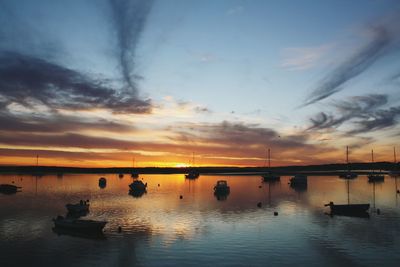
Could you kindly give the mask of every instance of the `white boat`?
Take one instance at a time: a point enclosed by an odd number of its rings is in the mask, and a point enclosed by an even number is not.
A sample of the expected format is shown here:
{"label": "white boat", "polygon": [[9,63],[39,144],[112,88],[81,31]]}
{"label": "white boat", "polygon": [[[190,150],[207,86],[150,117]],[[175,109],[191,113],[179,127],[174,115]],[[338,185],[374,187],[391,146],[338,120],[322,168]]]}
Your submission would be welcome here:
{"label": "white boat", "polygon": [[68,230],[84,232],[101,232],[107,223],[106,221],[83,220],[71,218],[65,218],[62,216],[57,216],[57,218],[54,218],[53,221],[54,223],[56,228],[68,229]]}

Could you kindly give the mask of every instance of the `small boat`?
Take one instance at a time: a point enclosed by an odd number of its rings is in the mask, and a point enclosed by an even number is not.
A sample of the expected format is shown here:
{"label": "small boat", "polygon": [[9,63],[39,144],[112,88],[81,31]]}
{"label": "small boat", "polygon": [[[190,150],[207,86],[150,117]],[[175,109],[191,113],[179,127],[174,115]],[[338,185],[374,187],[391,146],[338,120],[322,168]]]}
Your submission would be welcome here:
{"label": "small boat", "polygon": [[331,214],[344,215],[359,215],[367,213],[368,209],[370,208],[370,204],[335,204],[332,202],[328,203],[330,204],[325,204],[325,206],[329,206],[331,210]]}
{"label": "small boat", "polygon": [[350,170],[350,166],[349,159],[348,154],[349,156],[349,149],[347,145],[346,148],[346,157],[347,171],[340,174],[339,173],[339,178],[346,179],[354,179],[358,177],[358,175]]}
{"label": "small boat", "polygon": [[289,182],[291,187],[295,187],[299,186],[299,187],[303,186],[307,186],[308,182],[307,176],[303,174],[297,174],[291,178]]}
{"label": "small boat", "polygon": [[102,189],[106,187],[107,181],[105,177],[101,177],[98,182],[100,188],[102,188]]}
{"label": "small boat", "polygon": [[189,173],[185,175],[185,178],[190,179],[195,179],[199,177],[200,173],[194,170],[192,170],[188,172]]}
{"label": "small boat", "polygon": [[18,190],[22,188],[23,187],[21,187],[9,184],[0,184],[0,192],[6,194],[13,194],[21,191]]}
{"label": "small boat", "polygon": [[[377,173],[375,173],[375,170],[372,170],[372,174],[371,172],[368,176],[368,182],[383,182],[384,180],[384,175]],[[373,150],[371,150],[372,164],[374,163],[374,155]]]}
{"label": "small boat", "polygon": [[[273,174],[271,171],[268,171],[268,172],[262,175],[262,178],[264,182],[271,182],[280,181],[280,176],[278,175]],[[270,170],[271,166],[270,150],[269,148],[267,154],[268,164],[268,169]]]}
{"label": "small boat", "polygon": [[69,229],[67,230],[82,232],[102,232],[102,230],[105,226],[107,222],[105,221],[84,220],[71,218],[65,218],[62,216],[57,216],[57,218],[54,218],[53,221],[55,225],[56,228]]}
{"label": "small boat", "polygon": [[136,180],[132,182],[129,186],[132,191],[137,191],[135,192],[142,191],[146,191],[147,185],[147,183],[144,184],[143,182],[139,180]]}
{"label": "small boat", "polygon": [[124,176],[125,175],[121,173],[117,176],[120,178],[123,178]]}
{"label": "small boat", "polygon": [[368,182],[383,182],[384,180],[384,175],[380,174],[369,174],[368,177]]}
{"label": "small boat", "polygon": [[134,171],[131,175],[131,177],[137,179],[135,178],[139,178],[139,173],[135,172]]}
{"label": "small boat", "polygon": [[227,181],[223,180],[220,180],[216,182],[218,183],[214,186],[214,193],[219,194],[224,194],[224,193],[226,194],[230,192],[230,188],[227,183]]}
{"label": "small boat", "polygon": [[86,213],[90,210],[89,209],[90,204],[86,202],[89,202],[87,201],[82,201],[82,199],[79,203],[75,204],[66,204],[66,207],[69,213]]}
{"label": "small boat", "polygon": [[267,173],[263,175],[262,176],[263,181],[265,182],[269,182],[280,181],[280,177],[279,175],[275,175],[271,172]]}
{"label": "small boat", "polygon": [[348,179],[354,179],[358,177],[358,175],[356,173],[348,171],[348,172],[340,174],[339,177],[339,178]]}

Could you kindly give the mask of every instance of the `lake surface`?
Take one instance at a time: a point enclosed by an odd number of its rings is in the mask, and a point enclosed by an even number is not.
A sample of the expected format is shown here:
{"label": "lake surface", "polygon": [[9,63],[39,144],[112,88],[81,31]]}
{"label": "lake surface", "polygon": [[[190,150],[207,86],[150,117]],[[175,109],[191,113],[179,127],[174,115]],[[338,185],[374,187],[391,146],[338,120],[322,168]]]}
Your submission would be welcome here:
{"label": "lake surface", "polygon": [[[396,266],[400,265],[400,206],[396,186],[400,181],[390,177],[385,177],[385,183],[370,185],[364,175],[350,182],[350,203],[371,203],[370,218],[359,218],[327,215],[328,209],[323,206],[330,201],[337,203],[347,203],[347,182],[336,177],[309,177],[307,190],[297,191],[288,186],[289,177],[281,177],[281,181],[276,183],[262,183],[260,176],[201,176],[195,180],[186,180],[183,175],[143,175],[139,178],[148,183],[147,193],[140,197],[134,197],[128,194],[128,186],[133,180],[128,174],[121,178],[116,175],[65,175],[61,177],[49,175],[38,178],[25,175],[0,175],[0,184],[13,182],[22,187],[22,192],[12,195],[0,194],[0,266],[211,266]],[[77,202],[81,199],[90,199],[90,213],[84,218],[108,221],[103,238],[98,238],[54,232],[52,219],[58,215],[65,215],[65,204]],[[214,197],[213,190],[216,180],[227,180],[231,190],[226,199]],[[98,187],[98,179],[102,176],[107,177],[107,186],[103,190]],[[262,202],[262,208],[257,207],[258,202]]]}

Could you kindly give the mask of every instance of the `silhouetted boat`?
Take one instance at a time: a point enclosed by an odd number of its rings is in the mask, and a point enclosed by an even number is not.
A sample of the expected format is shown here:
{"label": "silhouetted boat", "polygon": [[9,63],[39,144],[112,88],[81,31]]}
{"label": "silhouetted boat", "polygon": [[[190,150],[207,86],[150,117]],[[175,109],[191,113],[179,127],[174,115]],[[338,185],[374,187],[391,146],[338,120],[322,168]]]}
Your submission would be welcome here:
{"label": "silhouetted boat", "polygon": [[354,179],[358,177],[358,175],[350,170],[350,166],[348,157],[349,151],[348,146],[346,146],[346,157],[347,171],[343,173],[339,174],[339,178],[346,179]]}
{"label": "silhouetted boat", "polygon": [[307,186],[308,182],[308,179],[306,175],[302,174],[296,174],[296,175],[292,177],[289,181],[291,187],[302,187]]}
{"label": "silhouetted boat", "polygon": [[121,173],[117,176],[120,178],[123,178],[124,176],[125,175]]}
{"label": "silhouetted boat", "polygon": [[57,218],[53,219],[56,228],[69,229],[67,230],[82,232],[101,232],[107,222],[105,221],[83,220],[71,218],[65,218],[62,216],[57,216]]}
{"label": "silhouetted boat", "polygon": [[330,204],[325,204],[325,206],[329,206],[331,210],[331,214],[344,215],[361,215],[366,214],[370,207],[370,204],[335,204],[332,202],[328,203]]}
{"label": "silhouetted boat", "polygon": [[[269,170],[268,172],[262,175],[262,177],[263,181],[267,182],[280,181],[280,176],[278,175],[273,174],[272,171]],[[270,149],[268,149],[268,156],[267,154],[268,160],[268,169],[272,168],[271,167],[270,158]]]}
{"label": "silhouetted boat", "polygon": [[230,188],[227,183],[227,181],[223,180],[219,180],[218,182],[217,180],[217,184],[214,187],[214,193],[221,194],[225,193],[229,193],[230,192]]}
{"label": "silhouetted boat", "polygon": [[325,204],[325,206],[329,206],[331,211],[331,215],[342,215],[346,216],[365,217],[369,217],[369,215],[367,212],[370,206],[370,204],[350,204],[350,193],[349,195],[350,187],[349,188],[350,181],[346,179],[347,189],[347,204],[340,204],[338,205],[331,202],[329,204]]}
{"label": "silhouetted boat", "polygon": [[0,187],[0,192],[6,194],[11,194],[19,192],[19,189],[23,188],[21,187],[9,184],[1,184]]}
{"label": "silhouetted boat", "polygon": [[136,180],[132,182],[129,186],[132,191],[140,192],[141,191],[145,191],[147,187],[147,182],[145,185],[142,181],[138,180]]}
{"label": "silhouetted boat", "polygon": [[[368,175],[368,181],[371,182],[383,182],[384,180],[384,175],[377,173],[376,174],[374,169],[371,174]],[[371,150],[372,164],[374,164],[374,157],[373,150]]]}
{"label": "silhouetted boat", "polygon": [[131,172],[131,177],[137,179],[135,178],[139,178],[139,173],[135,172],[133,172],[132,174]]}
{"label": "silhouetted boat", "polygon": [[90,204],[85,201],[82,201],[81,199],[80,203],[74,204],[66,204],[66,207],[69,213],[86,213],[90,210],[89,209]]}
{"label": "silhouetted boat", "polygon": [[190,179],[195,179],[199,177],[200,173],[194,170],[190,170],[188,173],[188,174],[185,175],[185,178]]}
{"label": "silhouetted boat", "polygon": [[100,188],[105,188],[107,183],[107,182],[106,178],[102,177],[101,177],[98,182]]}

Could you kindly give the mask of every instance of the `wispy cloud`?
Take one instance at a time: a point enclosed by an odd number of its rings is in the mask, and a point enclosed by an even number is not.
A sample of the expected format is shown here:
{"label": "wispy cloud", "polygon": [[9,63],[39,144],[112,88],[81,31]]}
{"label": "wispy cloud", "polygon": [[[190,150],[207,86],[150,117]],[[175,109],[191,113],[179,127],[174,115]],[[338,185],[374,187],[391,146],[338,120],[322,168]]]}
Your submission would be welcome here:
{"label": "wispy cloud", "polygon": [[398,106],[389,107],[385,108],[385,106],[388,102],[388,96],[380,94],[370,94],[370,95],[350,97],[350,99],[342,101],[336,101],[331,104],[335,111],[329,113],[321,112],[310,119],[312,125],[307,130],[324,130],[332,128],[337,128],[348,122],[351,129],[346,132],[349,135],[361,133],[366,133],[383,129],[394,126],[398,123],[396,118],[400,116],[400,107]]}
{"label": "wispy cloud", "polygon": [[283,56],[281,64],[281,67],[291,70],[304,70],[309,69],[314,67],[321,62],[322,58],[332,49],[333,45],[321,45],[323,46],[309,47],[303,47],[285,48],[283,51]]}
{"label": "wispy cloud", "polygon": [[109,0],[111,8],[113,23],[116,33],[118,48],[118,59],[120,66],[122,76],[126,85],[126,90],[131,92],[133,95],[137,96],[137,86],[135,80],[139,77],[134,73],[135,63],[135,52],[146,23],[147,18],[153,4],[154,0],[148,0],[144,1],[140,0]]}
{"label": "wispy cloud", "polygon": [[380,24],[373,25],[368,28],[368,32],[370,33],[371,37],[368,43],[359,49],[345,61],[337,66],[334,70],[324,77],[307,97],[304,102],[303,106],[306,106],[315,103],[328,97],[337,92],[341,91],[345,87],[343,87],[347,82],[360,75],[374,64],[378,60],[393,50],[389,48],[394,42],[398,42],[398,30],[399,20],[398,17]]}

